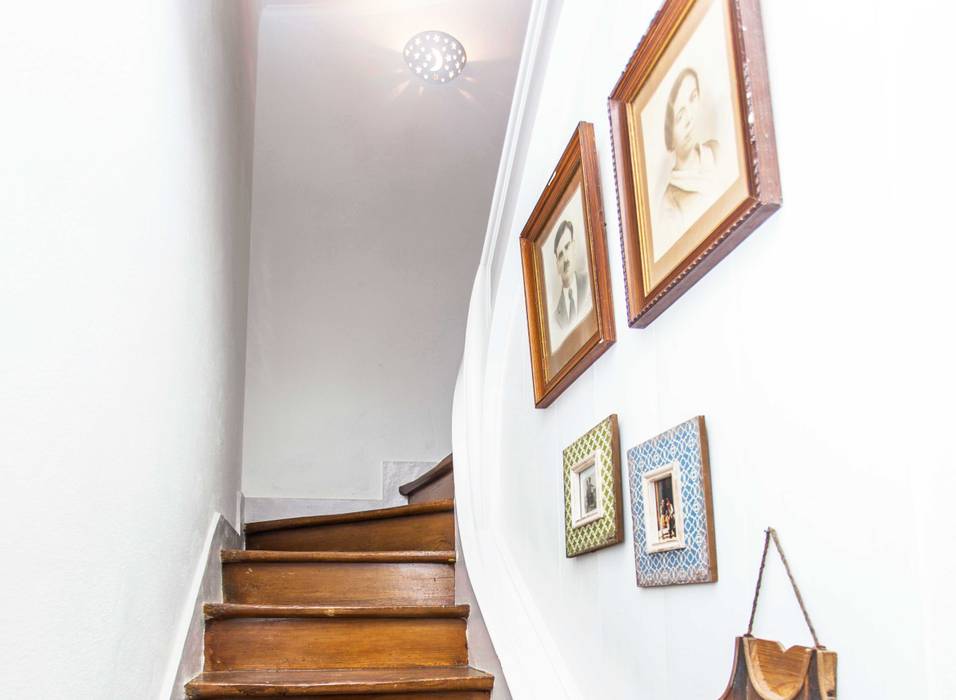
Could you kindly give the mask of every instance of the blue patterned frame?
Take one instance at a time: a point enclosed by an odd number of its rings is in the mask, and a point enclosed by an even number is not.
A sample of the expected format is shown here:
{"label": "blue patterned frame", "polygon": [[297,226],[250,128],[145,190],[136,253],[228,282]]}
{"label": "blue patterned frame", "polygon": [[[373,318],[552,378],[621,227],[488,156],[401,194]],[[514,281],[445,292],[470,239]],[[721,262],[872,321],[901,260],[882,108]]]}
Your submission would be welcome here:
{"label": "blue patterned frame", "polygon": [[[627,454],[633,525],[637,585],[643,587],[715,582],[717,578],[717,564],[706,432],[703,416],[698,416],[630,449]],[[685,548],[648,554],[644,509],[643,474],[676,462],[680,470],[680,486]]]}

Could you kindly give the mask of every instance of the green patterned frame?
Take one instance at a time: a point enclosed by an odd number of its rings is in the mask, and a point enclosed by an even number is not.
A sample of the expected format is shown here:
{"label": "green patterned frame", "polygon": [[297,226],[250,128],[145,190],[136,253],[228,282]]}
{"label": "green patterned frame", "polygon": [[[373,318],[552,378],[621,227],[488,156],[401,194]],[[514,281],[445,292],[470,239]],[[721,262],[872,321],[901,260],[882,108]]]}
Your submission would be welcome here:
{"label": "green patterned frame", "polygon": [[[622,484],[619,435],[617,415],[612,414],[577,440],[563,451],[563,471],[565,506],[566,556],[573,557],[622,542],[624,538],[622,498]],[[572,468],[593,453],[599,453],[600,478],[604,515],[599,519],[574,528],[572,513],[571,476]]]}

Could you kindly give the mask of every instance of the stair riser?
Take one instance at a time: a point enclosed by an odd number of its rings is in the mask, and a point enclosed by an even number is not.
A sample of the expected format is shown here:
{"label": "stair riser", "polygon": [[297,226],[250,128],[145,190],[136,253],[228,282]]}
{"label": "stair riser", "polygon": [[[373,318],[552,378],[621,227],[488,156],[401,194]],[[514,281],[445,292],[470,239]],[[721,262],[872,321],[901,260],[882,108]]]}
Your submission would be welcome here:
{"label": "stair riser", "polygon": [[317,619],[284,618],[278,619],[243,618],[241,619],[207,620],[205,636],[205,671],[281,669],[397,668],[404,666],[451,666],[468,664],[464,619],[367,619],[361,618]]}
{"label": "stair riser", "polygon": [[454,514],[446,511],[386,519],[333,524],[251,533],[247,535],[247,550],[304,551],[401,551],[455,550]]}
{"label": "stair riser", "polygon": [[288,563],[238,562],[223,564],[223,584],[224,602],[251,604],[400,606],[405,605],[452,605],[454,601],[454,565],[429,563],[351,563],[305,562]]}

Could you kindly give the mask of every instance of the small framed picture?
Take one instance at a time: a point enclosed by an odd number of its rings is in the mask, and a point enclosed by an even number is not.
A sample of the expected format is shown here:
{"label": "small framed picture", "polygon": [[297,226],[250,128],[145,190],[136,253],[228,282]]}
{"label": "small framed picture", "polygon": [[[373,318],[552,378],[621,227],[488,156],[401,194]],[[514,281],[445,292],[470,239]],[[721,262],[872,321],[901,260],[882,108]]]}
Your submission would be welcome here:
{"label": "small framed picture", "polygon": [[590,123],[580,122],[522,232],[520,241],[525,290],[535,406],[546,408],[589,366],[615,342],[604,220],[593,127]]}
{"label": "small framed picture", "polygon": [[683,515],[681,504],[680,464],[673,462],[665,466],[643,474],[642,478],[645,522],[645,528],[647,535],[647,552],[658,552],[685,548],[684,538]]}
{"label": "small framed picture", "polygon": [[606,547],[623,541],[623,511],[618,424],[616,415],[611,415],[565,449],[563,455],[565,506],[566,556],[572,557]]}
{"label": "small framed picture", "polygon": [[646,327],[781,206],[781,191],[759,0],[666,0],[634,53],[608,100],[616,170],[628,320],[631,327]]}
{"label": "small framed picture", "polygon": [[571,495],[572,527],[577,528],[601,518],[604,513],[599,478],[602,466],[600,452],[596,451],[587,455],[571,468]]}
{"label": "small framed picture", "polygon": [[638,586],[644,587],[713,582],[717,580],[717,565],[710,471],[705,424],[703,417],[697,416],[629,450],[627,454],[632,517],[634,529],[634,550]]}

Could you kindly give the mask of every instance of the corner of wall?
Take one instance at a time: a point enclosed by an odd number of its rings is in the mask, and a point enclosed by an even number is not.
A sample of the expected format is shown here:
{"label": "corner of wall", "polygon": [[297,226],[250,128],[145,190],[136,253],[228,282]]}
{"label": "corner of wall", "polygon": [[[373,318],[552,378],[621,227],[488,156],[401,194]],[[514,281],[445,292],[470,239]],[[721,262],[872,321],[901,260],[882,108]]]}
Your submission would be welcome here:
{"label": "corner of wall", "polygon": [[[220,552],[224,549],[237,549],[242,547],[242,538],[239,532],[222,513],[215,512],[210,523],[201,556],[196,565],[190,588],[191,595],[179,621],[176,639],[181,640],[180,655],[171,660],[160,697],[172,700],[183,700],[185,696],[184,685],[194,676],[201,672],[203,663],[204,617],[203,607],[206,602],[222,602],[222,585]],[[237,505],[241,514],[242,495],[240,491]]]}
{"label": "corner of wall", "polygon": [[230,520],[230,524],[238,533],[242,534],[245,521],[246,498],[244,493],[240,490],[236,492],[236,507],[234,517],[234,519]]}
{"label": "corner of wall", "polygon": [[583,697],[562,664],[559,650],[507,550],[497,540],[482,479],[482,464],[495,456],[496,445],[467,439],[479,433],[474,428],[492,423],[501,416],[486,416],[482,409],[485,392],[495,393],[489,381],[484,335],[490,321],[488,303],[495,295],[499,267],[507,239],[498,235],[509,229],[516,210],[510,195],[512,178],[520,173],[530,134],[537,93],[536,83],[542,81],[547,66],[543,61],[550,51],[562,5],[561,0],[537,0],[532,4],[527,35],[486,234],[485,244],[468,311],[469,318],[464,355],[454,397],[453,418],[453,448],[456,466],[456,502],[460,539],[476,601],[482,605],[483,617],[511,691],[519,695],[557,698]]}

